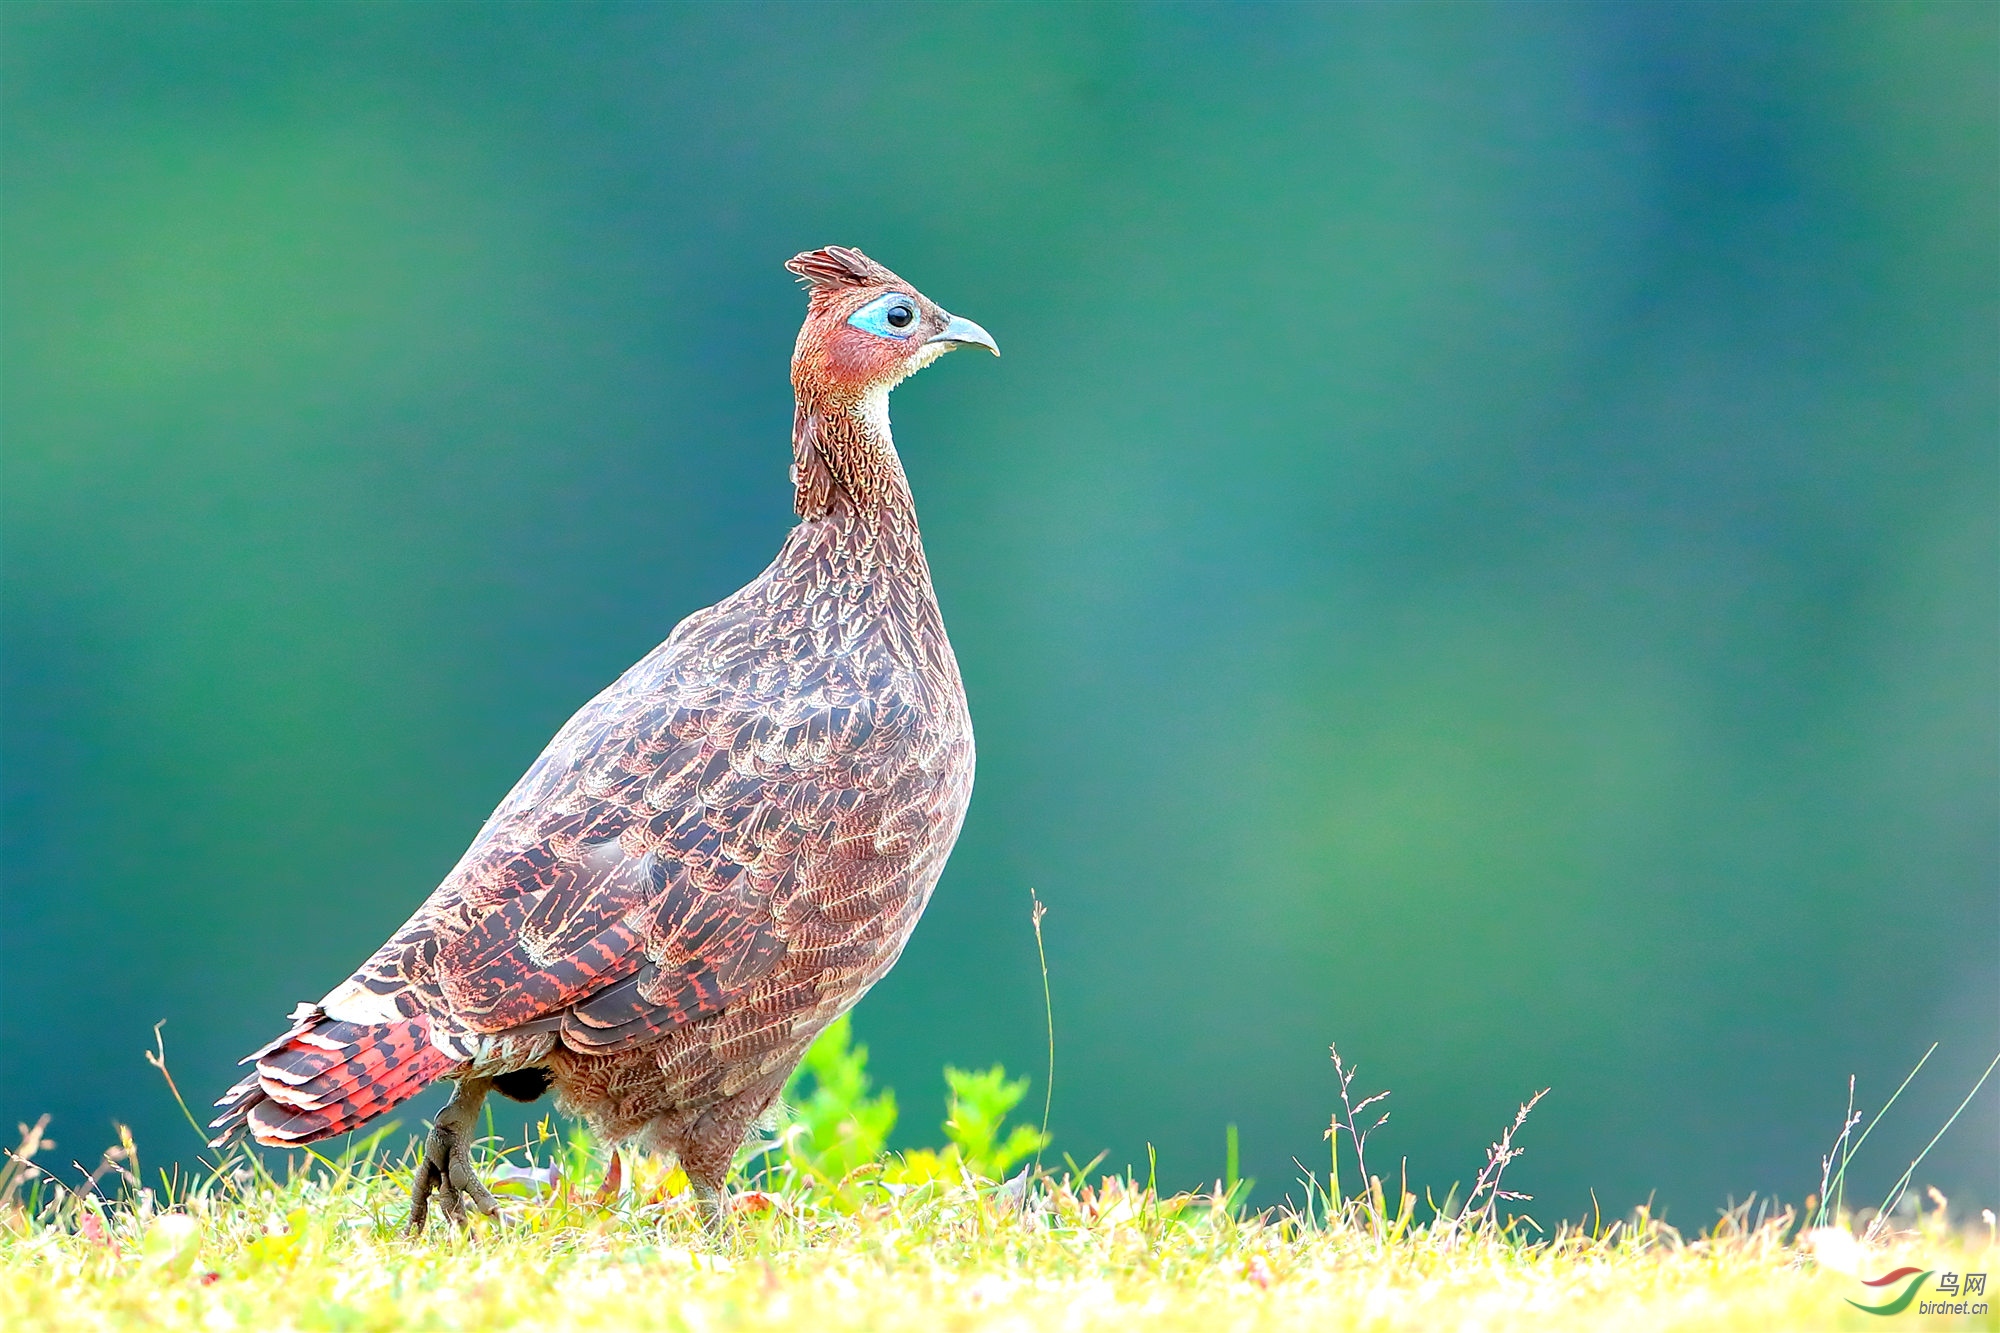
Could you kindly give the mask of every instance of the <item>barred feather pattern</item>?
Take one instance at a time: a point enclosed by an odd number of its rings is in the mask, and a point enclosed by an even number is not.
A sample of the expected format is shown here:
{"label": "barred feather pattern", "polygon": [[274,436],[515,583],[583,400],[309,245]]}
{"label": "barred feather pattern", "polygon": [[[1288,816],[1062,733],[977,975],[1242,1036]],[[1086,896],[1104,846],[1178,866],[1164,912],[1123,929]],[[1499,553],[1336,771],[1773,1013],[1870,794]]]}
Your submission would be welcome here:
{"label": "barred feather pattern", "polygon": [[428,1022],[421,1018],[367,1026],[329,1020],[314,1006],[294,1029],[252,1057],[257,1071],[230,1089],[218,1104],[226,1113],[211,1127],[223,1130],[218,1142],[246,1129],[260,1142],[277,1147],[307,1143],[352,1129],[418,1092],[459,1062],[430,1043]]}
{"label": "barred feather pattern", "polygon": [[689,1160],[733,1153],[744,1127],[766,1108],[812,1038],[894,964],[937,881],[964,819],[973,780],[974,744],[964,691],[930,579],[907,483],[886,428],[852,385],[818,384],[794,367],[801,398],[794,453],[814,453],[810,430],[836,465],[770,568],[733,596],[682,621],[668,639],[573,716],[490,817],[455,869],[381,949],[319,1005],[300,1006],[292,1030],[249,1059],[255,1071],[221,1099],[218,1142],[245,1131],[264,1144],[301,1144],[353,1128],[439,1078],[546,1068],[563,1106],[613,1142],[639,1139]]}

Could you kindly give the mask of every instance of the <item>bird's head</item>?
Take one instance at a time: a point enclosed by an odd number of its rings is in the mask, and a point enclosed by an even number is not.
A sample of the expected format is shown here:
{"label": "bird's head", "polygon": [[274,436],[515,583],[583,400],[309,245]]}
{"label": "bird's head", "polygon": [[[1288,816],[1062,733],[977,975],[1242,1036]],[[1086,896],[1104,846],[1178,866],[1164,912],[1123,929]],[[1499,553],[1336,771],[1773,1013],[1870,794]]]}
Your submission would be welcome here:
{"label": "bird's head", "polygon": [[833,246],[796,255],[786,266],[808,288],[809,310],[796,344],[792,379],[801,403],[811,403],[822,410],[849,410],[871,405],[897,383],[956,347],[979,345],[999,355],[994,339],[980,325],[942,310],[891,271],[852,248]]}

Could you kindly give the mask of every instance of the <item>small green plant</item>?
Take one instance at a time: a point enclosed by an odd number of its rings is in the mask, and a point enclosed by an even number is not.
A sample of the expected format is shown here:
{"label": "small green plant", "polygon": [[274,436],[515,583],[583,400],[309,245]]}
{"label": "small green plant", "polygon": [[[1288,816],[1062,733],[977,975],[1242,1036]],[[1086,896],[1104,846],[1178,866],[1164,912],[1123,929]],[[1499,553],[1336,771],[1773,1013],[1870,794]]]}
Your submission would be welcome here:
{"label": "small green plant", "polygon": [[1006,1119],[1025,1095],[1032,1081],[1026,1076],[1010,1081],[1001,1065],[982,1071],[967,1071],[948,1066],[944,1070],[949,1092],[947,1118],[943,1125],[948,1144],[942,1149],[917,1149],[906,1153],[891,1177],[908,1180],[957,1179],[963,1170],[978,1180],[1004,1180],[1015,1166],[1047,1146],[1051,1137],[1028,1125],[1005,1126]]}
{"label": "small green plant", "polygon": [[1011,1081],[998,1063],[986,1071],[969,1072],[946,1066],[945,1075],[950,1091],[950,1113],[944,1125],[947,1136],[975,1176],[1001,1180],[1020,1162],[1049,1146],[1050,1136],[1025,1124],[1006,1129],[1006,1117],[1024,1097],[1032,1082],[1026,1075]]}
{"label": "small green plant", "polygon": [[857,1169],[880,1158],[899,1115],[893,1089],[871,1094],[872,1082],[867,1072],[868,1047],[852,1043],[851,1016],[843,1014],[820,1035],[784,1088],[783,1098],[795,1119],[783,1138],[786,1161],[800,1173],[829,1186],[843,1181]]}
{"label": "small green plant", "polygon": [[965,1172],[979,1180],[998,1180],[1049,1143],[1048,1135],[1030,1126],[1005,1123],[1030,1088],[1030,1078],[1009,1079],[1001,1064],[979,1072],[945,1067],[948,1097],[943,1148],[918,1148],[899,1155],[887,1154],[886,1145],[900,1115],[893,1089],[875,1092],[867,1070],[868,1048],[853,1043],[850,1018],[844,1014],[817,1039],[784,1091],[794,1121],[781,1135],[785,1160],[796,1172],[825,1186],[839,1187],[862,1168],[877,1165],[885,1182],[911,1184],[934,1180],[958,1181]]}

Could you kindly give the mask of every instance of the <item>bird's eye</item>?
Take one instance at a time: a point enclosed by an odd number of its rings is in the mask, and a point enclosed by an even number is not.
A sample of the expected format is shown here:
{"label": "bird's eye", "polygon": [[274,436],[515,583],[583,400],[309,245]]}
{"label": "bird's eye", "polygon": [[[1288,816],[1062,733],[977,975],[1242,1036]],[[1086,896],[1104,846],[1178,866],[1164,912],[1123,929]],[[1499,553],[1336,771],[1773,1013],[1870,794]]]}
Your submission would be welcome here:
{"label": "bird's eye", "polygon": [[870,302],[853,313],[847,320],[848,324],[877,336],[898,339],[906,338],[918,325],[918,312],[916,304],[909,296],[898,293],[889,293]]}

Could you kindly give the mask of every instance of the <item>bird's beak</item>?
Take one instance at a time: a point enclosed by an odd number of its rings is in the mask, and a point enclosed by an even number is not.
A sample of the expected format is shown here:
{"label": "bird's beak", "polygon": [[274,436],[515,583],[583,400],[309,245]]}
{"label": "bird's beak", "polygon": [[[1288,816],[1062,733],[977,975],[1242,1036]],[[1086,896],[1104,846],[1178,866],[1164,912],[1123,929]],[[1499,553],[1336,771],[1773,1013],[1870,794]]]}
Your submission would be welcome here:
{"label": "bird's beak", "polygon": [[967,345],[983,346],[997,356],[1001,353],[991,335],[976,322],[953,315],[944,329],[926,341],[926,345],[943,344],[950,348]]}

